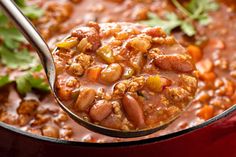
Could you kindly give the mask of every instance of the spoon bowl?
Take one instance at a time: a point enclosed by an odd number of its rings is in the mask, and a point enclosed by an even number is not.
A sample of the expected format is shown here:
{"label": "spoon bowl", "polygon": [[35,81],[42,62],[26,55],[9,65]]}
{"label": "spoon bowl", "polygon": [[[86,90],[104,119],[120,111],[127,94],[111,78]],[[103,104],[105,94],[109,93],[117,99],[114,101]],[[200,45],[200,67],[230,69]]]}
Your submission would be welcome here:
{"label": "spoon bowl", "polygon": [[[124,131],[109,128],[94,124],[90,122],[84,120],[76,114],[73,112],[66,106],[63,103],[59,98],[56,91],[55,86],[56,76],[56,71],[54,61],[52,55],[48,46],[46,43],[30,22],[23,14],[18,8],[12,0],[0,0],[0,5],[3,10],[6,14],[19,29],[23,34],[29,42],[34,47],[37,52],[39,56],[47,77],[51,90],[56,100],[61,108],[75,121],[79,124],[93,131],[106,135],[115,137],[130,138],[148,135],[153,133],[159,130],[163,129],[173,122],[176,118],[178,118],[181,113],[173,117],[168,121],[153,128],[143,129],[144,130]],[[54,49],[52,53],[56,51],[58,49]]]}

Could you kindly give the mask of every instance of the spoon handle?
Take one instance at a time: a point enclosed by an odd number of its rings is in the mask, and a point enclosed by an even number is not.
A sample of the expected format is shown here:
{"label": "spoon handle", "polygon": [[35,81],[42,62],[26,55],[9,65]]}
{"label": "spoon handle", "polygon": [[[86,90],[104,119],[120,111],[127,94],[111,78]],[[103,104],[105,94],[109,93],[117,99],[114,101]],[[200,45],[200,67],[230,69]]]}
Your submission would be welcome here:
{"label": "spoon handle", "polygon": [[[18,28],[29,42],[30,42],[37,52],[37,53],[39,56],[42,63],[47,76],[50,83],[50,85],[53,85],[55,80],[55,68],[52,56],[50,52],[50,50],[48,46],[41,36],[36,30],[35,28],[27,18],[23,14],[20,10],[12,0],[0,0],[0,7],[5,13],[12,21]],[[52,88],[53,90],[53,87],[51,86]]]}

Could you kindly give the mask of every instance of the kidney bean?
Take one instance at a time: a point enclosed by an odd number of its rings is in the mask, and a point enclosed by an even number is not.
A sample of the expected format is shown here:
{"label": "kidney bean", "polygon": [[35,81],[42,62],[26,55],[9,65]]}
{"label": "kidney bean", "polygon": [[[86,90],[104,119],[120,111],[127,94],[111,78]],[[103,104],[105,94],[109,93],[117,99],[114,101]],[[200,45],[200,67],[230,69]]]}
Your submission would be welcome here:
{"label": "kidney bean", "polygon": [[180,72],[190,72],[194,70],[195,68],[193,63],[191,59],[186,55],[158,55],[154,60],[155,65],[160,68],[164,70],[174,70]]}
{"label": "kidney bean", "polygon": [[107,67],[101,71],[100,80],[101,78],[102,82],[107,83],[111,83],[117,81],[121,76],[123,70],[122,69],[121,65],[116,63],[112,63],[114,64],[111,64]]}
{"label": "kidney bean", "polygon": [[95,99],[95,98],[96,93],[95,90],[88,88],[86,88],[81,91],[80,92],[78,97],[74,106],[75,109],[79,111],[88,111],[92,104]]}
{"label": "kidney bean", "polygon": [[135,98],[128,94],[127,94],[123,97],[122,101],[123,107],[127,115],[128,119],[132,122],[138,127],[143,127],[145,125],[143,112],[142,109],[137,100],[135,100]]}
{"label": "kidney bean", "polygon": [[91,118],[95,121],[98,121],[99,122],[106,118],[112,111],[112,104],[110,102],[102,100],[99,101],[94,105],[93,106],[90,110],[89,114]]}

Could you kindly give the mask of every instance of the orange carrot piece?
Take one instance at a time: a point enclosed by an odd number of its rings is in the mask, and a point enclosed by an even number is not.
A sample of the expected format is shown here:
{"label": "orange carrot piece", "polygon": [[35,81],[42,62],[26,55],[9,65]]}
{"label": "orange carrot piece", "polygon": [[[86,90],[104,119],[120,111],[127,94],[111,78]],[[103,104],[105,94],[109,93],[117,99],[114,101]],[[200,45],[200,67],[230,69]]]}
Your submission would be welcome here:
{"label": "orange carrot piece", "polygon": [[205,120],[207,120],[213,117],[214,115],[214,111],[213,107],[208,105],[204,105],[200,110],[198,114],[197,115],[201,118]]}
{"label": "orange carrot piece", "polygon": [[199,61],[202,57],[202,51],[198,46],[194,45],[189,45],[187,48],[187,52],[191,55],[195,63]]}
{"label": "orange carrot piece", "polygon": [[97,81],[98,78],[102,69],[101,67],[92,67],[88,69],[88,71],[87,76],[89,80],[93,81]]}

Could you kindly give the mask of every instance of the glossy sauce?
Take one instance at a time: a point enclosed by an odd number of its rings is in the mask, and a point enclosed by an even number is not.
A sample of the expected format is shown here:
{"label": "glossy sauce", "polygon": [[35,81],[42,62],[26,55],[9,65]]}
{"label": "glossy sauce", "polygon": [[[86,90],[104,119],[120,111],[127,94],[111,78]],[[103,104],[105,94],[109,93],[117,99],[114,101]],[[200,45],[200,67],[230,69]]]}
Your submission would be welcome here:
{"label": "glossy sauce", "polygon": [[[197,125],[221,113],[235,103],[236,97],[234,88],[236,75],[235,74],[236,69],[234,65],[236,64],[236,47],[235,43],[236,37],[236,28],[235,24],[236,20],[236,14],[233,8],[235,8],[234,1],[227,0],[226,3],[220,1],[220,9],[216,12],[211,13],[211,15],[213,22],[206,27],[197,26],[198,32],[196,39],[200,39],[203,36],[207,37],[201,47],[202,55],[201,59],[197,63],[197,67],[201,73],[198,92],[189,109],[177,120],[167,128],[152,135],[140,138],[132,139],[123,139],[113,138],[94,133],[78,125],[70,119],[63,122],[58,126],[60,133],[60,138],[69,140],[93,142],[111,142],[137,140],[144,138],[150,138],[166,134],[177,131]],[[127,21],[131,22],[137,20],[134,14],[136,8],[143,7],[162,14],[163,10],[169,10],[173,9],[173,6],[169,5],[167,1],[158,0],[151,3],[137,3],[131,0],[128,0],[121,4],[107,0],[99,0],[94,3],[94,0],[82,0],[82,2],[72,5],[74,11],[67,20],[63,21],[60,28],[55,31],[51,30],[50,35],[44,30],[54,26],[52,21],[42,23],[35,22],[38,28],[52,46],[60,35],[62,39],[64,34],[69,30],[80,23],[84,23],[91,20],[95,20],[98,22]],[[0,120],[7,123],[36,134],[42,134],[42,126],[47,125],[55,125],[54,120],[61,112],[59,108],[56,104],[52,96],[41,97],[40,100],[39,107],[48,110],[44,116],[49,116],[49,120],[44,124],[34,127],[29,123],[23,126],[19,126],[17,122],[18,113],[15,113],[21,99],[11,85],[9,92],[8,101],[1,99],[2,103],[5,101],[4,106],[0,107],[7,111],[7,116],[1,116]],[[190,44],[194,44],[192,39],[187,38],[180,32],[175,32],[174,34],[180,43],[187,48]],[[45,9],[51,1],[38,0],[38,1]],[[26,98],[36,98],[40,97],[38,94],[28,94]],[[70,136],[62,136],[67,130],[72,130]],[[70,3],[69,0],[64,0],[59,3]],[[105,11],[98,11],[102,9],[105,5]],[[6,91],[6,89],[1,89],[1,93]],[[31,122],[35,120],[34,116],[31,121]],[[80,18],[82,20],[76,20]]]}

